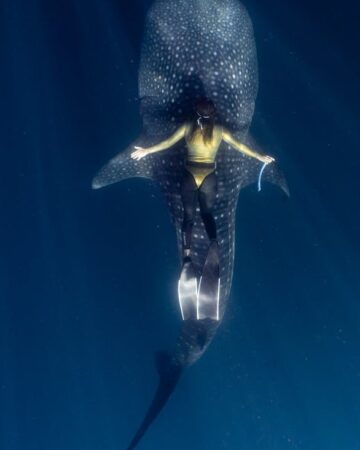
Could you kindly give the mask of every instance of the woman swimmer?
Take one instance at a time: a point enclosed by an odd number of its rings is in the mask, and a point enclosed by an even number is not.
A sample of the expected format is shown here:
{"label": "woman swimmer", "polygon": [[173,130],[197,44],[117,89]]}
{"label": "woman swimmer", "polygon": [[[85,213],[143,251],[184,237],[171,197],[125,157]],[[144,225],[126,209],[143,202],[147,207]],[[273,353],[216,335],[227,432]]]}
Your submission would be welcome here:
{"label": "woman swimmer", "polygon": [[214,123],[215,109],[213,102],[206,98],[200,98],[195,105],[196,115],[192,121],[179,127],[172,136],[156,145],[146,148],[139,147],[130,155],[134,159],[139,160],[149,154],[165,150],[171,147],[181,139],[185,138],[187,152],[183,177],[181,187],[181,195],[184,212],[182,235],[184,255],[184,262],[190,260],[191,238],[196,209],[196,204],[198,199],[200,212],[210,242],[216,241],[217,237],[216,224],[212,213],[212,209],[215,202],[217,190],[217,178],[215,170],[215,158],[220,145],[223,140],[237,150],[262,162],[268,164],[274,161],[273,157],[259,154],[233,138],[229,131]]}

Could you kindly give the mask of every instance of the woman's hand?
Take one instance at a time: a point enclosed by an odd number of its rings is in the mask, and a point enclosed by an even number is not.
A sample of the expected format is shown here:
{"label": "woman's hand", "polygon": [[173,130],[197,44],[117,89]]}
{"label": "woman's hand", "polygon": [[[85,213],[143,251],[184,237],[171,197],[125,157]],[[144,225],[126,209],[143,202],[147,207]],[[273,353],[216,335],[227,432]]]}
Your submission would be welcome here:
{"label": "woman's hand", "polygon": [[134,146],[135,150],[136,148],[137,150],[131,153],[131,158],[137,160],[139,160],[146,156],[148,154],[148,150],[144,148],[138,146]]}
{"label": "woman's hand", "polygon": [[266,164],[273,163],[271,162],[275,161],[275,158],[272,157],[267,155],[261,155],[257,158],[261,161]]}

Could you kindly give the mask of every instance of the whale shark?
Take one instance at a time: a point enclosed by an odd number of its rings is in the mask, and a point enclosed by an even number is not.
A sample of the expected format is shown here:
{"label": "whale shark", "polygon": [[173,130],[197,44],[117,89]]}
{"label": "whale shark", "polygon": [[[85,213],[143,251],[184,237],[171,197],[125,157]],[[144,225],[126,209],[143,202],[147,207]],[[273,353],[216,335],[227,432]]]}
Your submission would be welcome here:
{"label": "whale shark", "polygon": [[[216,122],[226,127],[237,140],[254,148],[256,144],[249,131],[254,112],[258,86],[257,56],[252,23],[246,8],[237,0],[156,0],[147,12],[139,66],[139,89],[140,111],[143,125],[141,134],[126,148],[109,161],[98,173],[93,180],[92,187],[98,189],[132,177],[148,178],[158,185],[165,198],[173,225],[176,231],[180,263],[182,259],[182,247],[181,230],[183,215],[180,188],[186,150],[184,141],[180,141],[169,150],[150,155],[138,161],[130,158],[135,146],[149,147],[168,137],[192,115],[194,98],[203,97],[211,99],[216,108]],[[232,284],[235,252],[235,227],[236,209],[240,190],[257,181],[262,163],[236,151],[223,141],[216,156],[216,173],[218,180],[218,190],[213,212],[217,227],[220,268],[220,283],[218,320],[191,317],[181,321],[180,333],[172,351],[156,352],[155,362],[159,375],[159,383],[153,400],[127,450],[134,449],[162,409],[174,390],[184,370],[198,360],[207,349],[223,319]],[[193,231],[192,257],[195,273],[200,276],[208,251],[209,243],[200,214],[197,210]],[[285,178],[276,164],[269,164],[264,170],[263,179],[278,186],[288,195],[288,188]]]}

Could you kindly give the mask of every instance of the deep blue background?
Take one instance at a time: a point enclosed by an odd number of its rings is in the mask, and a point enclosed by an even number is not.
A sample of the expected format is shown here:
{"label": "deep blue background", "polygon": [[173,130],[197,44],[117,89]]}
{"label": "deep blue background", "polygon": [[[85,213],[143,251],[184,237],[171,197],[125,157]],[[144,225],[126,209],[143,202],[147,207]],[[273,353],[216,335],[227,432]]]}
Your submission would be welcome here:
{"label": "deep blue background", "polygon": [[[175,293],[178,268],[175,238],[164,202],[155,186],[148,181],[130,180],[101,191],[90,190],[91,178],[102,164],[132,141],[141,128],[137,98],[137,68],[145,13],[152,1],[88,0],[3,0],[0,5],[0,227],[0,364],[0,450],[119,450],[125,447],[143,415],[155,389],[157,378],[153,365],[153,351],[173,346],[179,326],[179,312]],[[260,89],[252,131],[267,152],[275,155],[286,173],[293,196],[285,203],[277,189],[267,184],[259,195],[253,186],[241,193],[237,215],[236,267],[230,304],[220,331],[205,357],[187,372],[166,409],[140,446],[145,450],[207,450],[230,449],[253,450],[360,450],[360,430],[359,183],[359,33],[360,13],[356,1],[318,1],[248,0],[246,4],[253,20],[258,49]]]}

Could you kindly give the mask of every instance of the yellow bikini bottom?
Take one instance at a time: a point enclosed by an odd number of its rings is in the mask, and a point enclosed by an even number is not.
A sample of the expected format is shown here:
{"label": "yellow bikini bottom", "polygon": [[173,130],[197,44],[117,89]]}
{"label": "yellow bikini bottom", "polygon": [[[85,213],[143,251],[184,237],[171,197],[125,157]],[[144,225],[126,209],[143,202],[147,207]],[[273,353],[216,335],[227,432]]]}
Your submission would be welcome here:
{"label": "yellow bikini bottom", "polygon": [[213,172],[214,172],[215,168],[215,164],[186,162],[185,168],[188,172],[192,174],[193,177],[198,188],[200,188],[201,185],[205,178]]}

